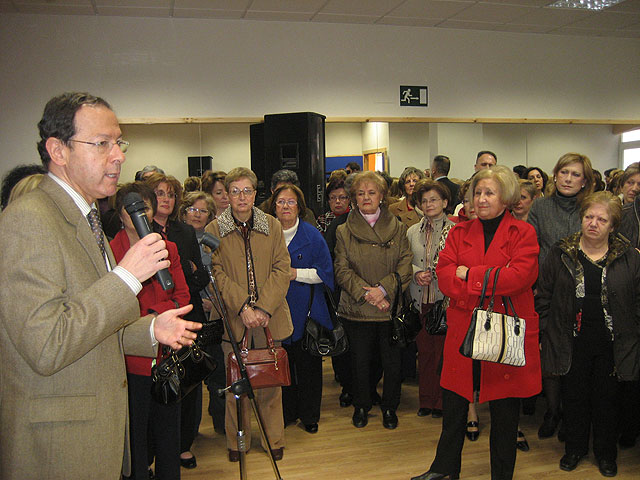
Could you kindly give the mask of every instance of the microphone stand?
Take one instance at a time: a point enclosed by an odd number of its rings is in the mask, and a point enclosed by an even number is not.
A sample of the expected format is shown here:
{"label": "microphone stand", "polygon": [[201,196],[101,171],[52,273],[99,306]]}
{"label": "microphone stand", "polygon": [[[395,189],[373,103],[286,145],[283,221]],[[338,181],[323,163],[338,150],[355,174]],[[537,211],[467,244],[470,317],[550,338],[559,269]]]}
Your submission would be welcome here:
{"label": "microphone stand", "polygon": [[241,480],[247,480],[246,463],[246,445],[241,404],[241,397],[246,394],[252,406],[253,412],[258,424],[261,436],[264,442],[267,446],[267,450],[272,466],[276,480],[282,480],[271,447],[255,398],[254,392],[248,377],[238,344],[228,321],[227,312],[215,279],[212,273],[210,265],[204,264],[205,268],[210,279],[211,285],[215,298],[215,303],[205,287],[205,291],[210,300],[213,304],[217,303],[220,308],[219,312],[221,316],[225,328],[228,333],[232,348],[239,365],[241,378],[229,386],[223,389],[219,389],[218,393],[222,395],[227,391],[233,394],[236,401],[237,431],[237,445],[240,456],[240,460],[239,464]]}

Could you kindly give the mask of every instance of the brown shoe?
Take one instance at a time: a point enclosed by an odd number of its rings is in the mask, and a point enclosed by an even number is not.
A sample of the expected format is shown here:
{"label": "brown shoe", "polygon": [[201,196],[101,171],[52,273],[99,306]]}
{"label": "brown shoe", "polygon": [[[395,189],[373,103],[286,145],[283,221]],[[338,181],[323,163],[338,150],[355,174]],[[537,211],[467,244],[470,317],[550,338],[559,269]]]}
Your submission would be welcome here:
{"label": "brown shoe", "polygon": [[274,460],[278,461],[281,460],[282,460],[284,447],[279,447],[281,448],[273,449],[271,450]]}
{"label": "brown shoe", "polygon": [[233,450],[229,449],[228,451],[229,461],[232,462],[239,462],[240,458],[240,452],[236,450]]}

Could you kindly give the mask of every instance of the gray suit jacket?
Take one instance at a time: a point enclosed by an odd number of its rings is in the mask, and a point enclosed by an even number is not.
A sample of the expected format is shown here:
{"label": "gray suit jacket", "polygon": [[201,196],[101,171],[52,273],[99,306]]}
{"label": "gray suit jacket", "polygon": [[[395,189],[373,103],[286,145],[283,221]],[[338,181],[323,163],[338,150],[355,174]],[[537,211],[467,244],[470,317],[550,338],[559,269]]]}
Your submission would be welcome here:
{"label": "gray suit jacket", "polygon": [[[137,299],[127,285],[114,273],[109,273],[87,221],[68,194],[48,176],[37,189],[13,202],[0,216],[0,363],[0,479],[33,479],[82,478],[119,479],[123,468],[128,473],[127,387],[124,352],[148,356],[155,355],[149,336],[150,316],[140,319]],[[109,248],[108,253],[114,266],[115,262]]]}

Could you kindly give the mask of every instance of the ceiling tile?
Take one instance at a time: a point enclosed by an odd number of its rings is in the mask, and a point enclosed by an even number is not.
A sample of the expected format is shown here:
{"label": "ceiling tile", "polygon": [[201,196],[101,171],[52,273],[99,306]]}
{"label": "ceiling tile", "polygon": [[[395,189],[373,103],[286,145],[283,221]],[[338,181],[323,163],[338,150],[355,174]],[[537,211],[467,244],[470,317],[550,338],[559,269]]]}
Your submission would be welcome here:
{"label": "ceiling tile", "polygon": [[164,8],[169,9],[171,6],[171,0],[94,0],[95,5],[99,8],[102,7],[132,7],[155,8]]}
{"label": "ceiling tile", "polygon": [[16,6],[19,13],[45,14],[60,15],[93,15],[96,13],[92,5],[55,5],[51,4],[47,5],[34,5],[22,4]]}
{"label": "ceiling tile", "polygon": [[605,36],[609,33],[615,32],[615,30],[600,29],[594,28],[577,28],[571,26],[567,27],[562,27],[557,29],[552,33],[558,33],[572,35],[597,36]]}
{"label": "ceiling tile", "polygon": [[166,18],[171,15],[171,9],[167,6],[163,8],[155,7],[156,8],[140,7],[107,6],[98,6],[97,9],[99,15],[114,16],[148,17],[161,17]]}
{"label": "ceiling tile", "polygon": [[503,4],[535,7],[542,7],[546,6],[555,0],[479,0],[479,3],[489,3],[498,4],[505,5]]}
{"label": "ceiling tile", "polygon": [[17,8],[10,2],[5,0],[1,1],[0,2],[0,13],[14,13],[18,12]]}
{"label": "ceiling tile", "polygon": [[298,0],[294,1],[288,0],[253,0],[250,4],[248,12],[249,11],[280,12],[315,13],[326,3],[326,0]]}
{"label": "ceiling tile", "polygon": [[629,31],[623,30],[616,30],[607,35],[607,36],[623,38],[640,38],[640,30]]}
{"label": "ceiling tile", "polygon": [[410,18],[404,17],[399,17],[385,16],[376,22],[376,24],[389,25],[404,26],[408,26],[431,27],[436,25],[444,20],[443,18],[439,18],[431,19],[433,18],[411,17]]}
{"label": "ceiling tile", "polygon": [[595,12],[583,10],[577,10],[543,8],[534,10],[516,18],[511,23],[531,25],[558,26],[562,26],[594,16]]}
{"label": "ceiling tile", "polygon": [[537,25],[532,25],[510,24],[507,24],[496,27],[496,30],[499,31],[519,33],[546,33],[555,28],[551,26]]}
{"label": "ceiling tile", "polygon": [[626,0],[622,2],[606,9],[606,11],[611,12],[625,12],[640,13],[640,0]]}
{"label": "ceiling tile", "polygon": [[570,26],[578,28],[585,28],[608,29],[613,30],[636,23],[640,21],[640,14],[632,13],[600,12],[598,12],[593,16],[586,19],[575,22]]}
{"label": "ceiling tile", "polygon": [[341,0],[329,0],[326,4],[320,11],[321,13],[334,14],[344,14],[360,16],[382,16],[390,12],[396,7],[404,2],[404,0],[351,0],[347,1]]}
{"label": "ceiling tile", "polygon": [[251,4],[251,0],[174,0],[174,9],[189,9],[216,10],[232,10],[230,11],[245,10]]}
{"label": "ceiling tile", "polygon": [[463,21],[492,22],[493,23],[505,23],[531,12],[536,9],[533,7],[529,7],[506,5],[501,5],[485,3],[477,3],[464,10],[452,17],[452,19]]}
{"label": "ceiling tile", "polygon": [[209,10],[193,8],[174,8],[173,13],[173,17],[178,18],[204,18],[227,19],[242,19],[245,12],[244,10]]}
{"label": "ceiling tile", "polygon": [[498,27],[502,26],[502,23],[490,22],[478,22],[455,20],[451,20],[449,19],[439,24],[438,27],[447,28],[461,29],[482,30],[494,30]]}
{"label": "ceiling tile", "polygon": [[243,18],[250,20],[268,20],[279,21],[302,22],[306,22],[311,20],[313,13],[309,12],[305,13],[287,12],[278,12],[258,11],[248,10]]}
{"label": "ceiling tile", "polygon": [[473,3],[458,1],[430,0],[409,0],[391,11],[389,14],[395,17],[410,17],[433,18],[447,18],[460,12],[465,9],[470,7]]}
{"label": "ceiling tile", "polygon": [[317,22],[340,23],[368,24],[373,24],[380,17],[376,16],[352,15],[342,15],[334,14],[318,13],[317,15],[313,16],[312,21]]}
{"label": "ceiling tile", "polygon": [[46,7],[60,7],[62,8],[70,6],[92,6],[92,2],[89,0],[64,0],[64,4],[61,4],[61,2],[56,2],[44,0],[12,0],[12,3],[17,6],[25,5],[30,5]]}

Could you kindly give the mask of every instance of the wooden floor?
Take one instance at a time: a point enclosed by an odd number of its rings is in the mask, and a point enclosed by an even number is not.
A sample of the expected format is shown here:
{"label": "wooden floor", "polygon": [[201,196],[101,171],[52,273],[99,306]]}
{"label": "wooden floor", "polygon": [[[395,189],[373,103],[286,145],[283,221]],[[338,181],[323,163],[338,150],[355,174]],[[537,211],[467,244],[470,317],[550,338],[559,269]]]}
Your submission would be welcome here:
{"label": "wooden floor", "polygon": [[[283,480],[315,479],[338,480],[406,480],[427,470],[433,459],[441,428],[441,420],[415,415],[418,408],[418,388],[415,381],[404,382],[402,389],[402,401],[397,413],[399,418],[399,428],[390,431],[382,427],[380,409],[375,407],[370,412],[369,423],[365,428],[357,429],[351,425],[352,408],[340,408],[338,402],[339,386],[334,382],[330,359],[324,361],[324,386],[322,412],[318,434],[307,434],[300,425],[292,425],[286,428],[286,446],[283,459],[277,464]],[[529,452],[519,452],[514,479],[577,480],[602,479],[592,454],[581,462],[574,472],[563,472],[557,467],[565,447],[555,437],[543,440],[537,439],[537,431],[544,410],[544,400],[539,400],[536,416],[522,416],[520,425],[526,436],[531,448]],[[211,419],[206,413],[208,394],[205,389],[203,402],[204,412],[199,434],[192,449],[197,458],[198,467],[193,470],[182,469],[182,479],[240,479],[238,463],[228,462],[225,438],[213,431]],[[465,441],[461,475],[463,479],[490,479],[488,405],[479,405],[481,436],[476,442]],[[260,446],[259,434],[254,422],[252,448],[247,457],[248,480],[276,479],[268,458]],[[640,444],[632,449],[619,451],[617,479],[640,479]]]}

